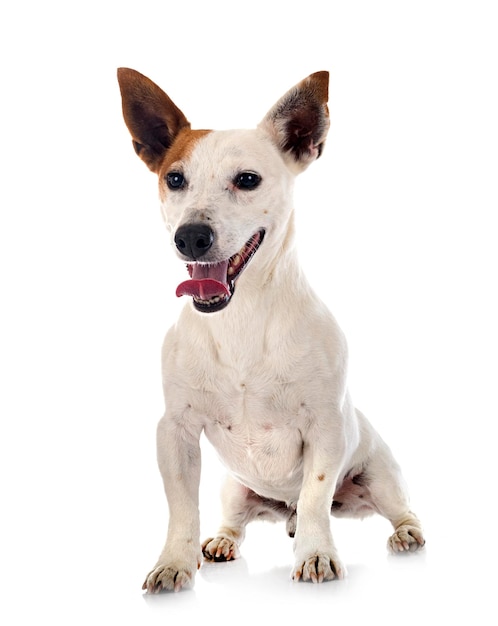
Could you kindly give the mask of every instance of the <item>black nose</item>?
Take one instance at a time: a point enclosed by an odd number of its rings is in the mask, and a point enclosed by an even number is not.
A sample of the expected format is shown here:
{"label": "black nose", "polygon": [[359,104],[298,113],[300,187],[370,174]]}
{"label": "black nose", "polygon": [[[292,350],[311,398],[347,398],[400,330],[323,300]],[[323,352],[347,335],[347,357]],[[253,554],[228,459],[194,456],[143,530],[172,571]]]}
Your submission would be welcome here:
{"label": "black nose", "polygon": [[193,260],[201,258],[211,247],[214,239],[214,234],[211,228],[203,224],[190,224],[179,227],[175,235],[174,240],[177,247],[181,254]]}

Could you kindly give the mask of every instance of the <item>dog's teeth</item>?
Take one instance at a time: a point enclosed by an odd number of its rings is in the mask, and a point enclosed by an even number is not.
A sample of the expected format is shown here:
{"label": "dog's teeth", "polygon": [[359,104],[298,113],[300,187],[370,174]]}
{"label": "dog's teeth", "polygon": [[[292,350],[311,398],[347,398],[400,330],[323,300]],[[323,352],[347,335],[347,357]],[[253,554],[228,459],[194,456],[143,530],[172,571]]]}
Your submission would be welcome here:
{"label": "dog's teeth", "polygon": [[235,271],[234,267],[232,266],[231,265],[228,269],[227,274],[229,275],[233,275]]}
{"label": "dog's teeth", "polygon": [[241,258],[239,254],[238,254],[234,257],[233,262],[234,266],[238,266],[240,264],[241,260]]}
{"label": "dog's teeth", "polygon": [[215,304],[219,302],[220,302],[221,298],[222,297],[216,296],[208,300],[204,300],[200,298],[194,296],[193,300],[201,304]]}

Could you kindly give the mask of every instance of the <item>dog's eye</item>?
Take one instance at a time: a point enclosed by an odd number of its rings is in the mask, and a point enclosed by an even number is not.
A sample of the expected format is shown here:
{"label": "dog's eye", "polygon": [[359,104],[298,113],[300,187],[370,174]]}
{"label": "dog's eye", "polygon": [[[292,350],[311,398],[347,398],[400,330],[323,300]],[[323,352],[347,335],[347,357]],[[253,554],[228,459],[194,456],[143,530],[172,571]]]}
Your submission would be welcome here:
{"label": "dog's eye", "polygon": [[238,189],[246,190],[250,190],[255,188],[259,185],[261,181],[261,177],[256,173],[247,171],[248,172],[241,172],[235,177],[234,184]]}
{"label": "dog's eye", "polygon": [[168,187],[172,190],[178,190],[183,188],[186,182],[184,177],[182,173],[178,172],[170,172],[165,176]]}

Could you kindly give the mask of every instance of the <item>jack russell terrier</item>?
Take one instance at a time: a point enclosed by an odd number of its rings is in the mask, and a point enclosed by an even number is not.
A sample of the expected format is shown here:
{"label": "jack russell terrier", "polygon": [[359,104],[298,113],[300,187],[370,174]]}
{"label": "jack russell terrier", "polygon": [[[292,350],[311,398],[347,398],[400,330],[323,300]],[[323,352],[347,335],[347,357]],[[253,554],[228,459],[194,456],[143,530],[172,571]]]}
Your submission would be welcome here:
{"label": "jack russell terrier", "polygon": [[[293,580],[321,582],[346,575],[331,534],[329,515],[363,517],[376,512],[385,517],[395,529],[387,544],[393,552],[413,552],[424,545],[421,523],[411,510],[403,478],[390,450],[361,412],[354,408],[347,389],[347,348],[345,338],[332,315],[311,289],[298,264],[294,243],[293,185],[295,176],[321,155],[329,127],[328,98],[328,71],[315,72],[287,92],[269,111],[255,130],[193,130],[185,115],[157,85],[136,70],[118,69],[124,117],[136,153],[158,177],[162,213],[178,258],[186,264],[188,273],[175,294],[190,298],[175,325],[166,335],[162,356],[166,409],[157,430],[158,462],[169,506],[169,524],[165,546],[143,586],[150,594],[164,589],[177,591],[192,583],[203,557],[210,561],[226,561],[237,558],[247,524],[256,519],[285,520],[288,534],[294,538]],[[222,492],[223,518],[217,535],[201,544],[198,499],[201,464],[200,437],[203,431],[230,473]]]}

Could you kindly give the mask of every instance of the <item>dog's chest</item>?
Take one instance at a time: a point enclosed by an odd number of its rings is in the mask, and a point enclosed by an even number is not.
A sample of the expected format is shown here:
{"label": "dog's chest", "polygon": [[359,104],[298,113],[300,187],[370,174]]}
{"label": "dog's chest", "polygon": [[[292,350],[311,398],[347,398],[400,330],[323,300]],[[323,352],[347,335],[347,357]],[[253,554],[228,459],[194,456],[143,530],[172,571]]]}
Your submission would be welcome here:
{"label": "dog's chest", "polygon": [[294,492],[302,479],[302,438],[300,405],[295,396],[284,383],[264,381],[256,377],[251,380],[238,380],[236,384],[222,386],[219,393],[209,394],[205,402],[205,434],[217,451],[221,459],[230,471],[244,483],[258,492],[273,498],[284,499],[291,496],[290,491]]}
{"label": "dog's chest", "polygon": [[324,384],[323,352],[311,349],[312,342],[304,330],[298,333],[300,342],[290,342],[287,335],[276,331],[263,333],[256,327],[241,329],[237,332],[222,328],[216,337],[205,332],[194,332],[194,326],[181,325],[171,334],[165,350],[165,386],[166,402],[172,412],[202,428],[226,467],[242,482],[260,494],[274,499],[290,501],[297,497],[302,482],[303,442],[310,427],[323,412],[324,403],[328,403],[328,389],[332,386]]}

